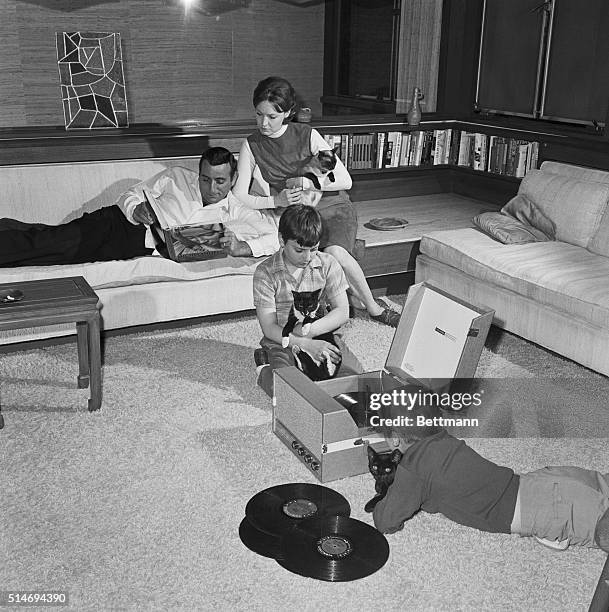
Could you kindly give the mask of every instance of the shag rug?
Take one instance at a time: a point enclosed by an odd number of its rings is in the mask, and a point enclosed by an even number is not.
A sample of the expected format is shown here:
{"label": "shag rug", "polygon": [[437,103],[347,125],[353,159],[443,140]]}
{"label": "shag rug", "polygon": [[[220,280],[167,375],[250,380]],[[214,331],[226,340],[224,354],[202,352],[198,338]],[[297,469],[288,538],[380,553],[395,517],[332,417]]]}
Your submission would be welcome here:
{"label": "shag rug", "polygon": [[[417,514],[399,533],[388,536],[391,554],[384,568],[369,577],[351,582],[322,582],[292,574],[272,560],[255,554],[242,544],[237,533],[248,500],[262,489],[287,482],[317,482],[271,432],[271,402],[256,386],[252,354],[261,334],[252,314],[179,329],[153,331],[107,338],[104,349],[102,410],[92,414],[85,409],[89,391],[76,389],[77,362],[75,342],[0,355],[1,403],[6,426],[0,433],[0,590],[67,590],[70,610],[448,610],[588,610],[606,556],[602,551],[575,547],[559,554],[527,538],[480,532],[452,523],[441,515]],[[609,472],[607,406],[609,380],[512,335],[492,330],[481,358],[476,376],[501,381],[468,443],[487,458],[523,472],[547,465],[573,464]],[[379,369],[384,363],[394,330],[359,317],[348,324],[345,337],[367,370]],[[350,500],[353,518],[372,523],[362,507],[374,492],[371,476],[363,475],[327,484]]]}

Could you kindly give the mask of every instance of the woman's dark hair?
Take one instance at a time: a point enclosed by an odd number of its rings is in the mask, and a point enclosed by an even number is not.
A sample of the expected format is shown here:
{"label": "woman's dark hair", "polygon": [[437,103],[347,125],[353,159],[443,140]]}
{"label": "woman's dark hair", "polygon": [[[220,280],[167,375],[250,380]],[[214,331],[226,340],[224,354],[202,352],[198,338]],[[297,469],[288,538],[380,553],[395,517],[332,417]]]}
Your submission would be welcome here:
{"label": "woman's dark hair", "polygon": [[291,205],[285,209],[280,218],[279,223],[279,232],[284,242],[286,242],[291,239],[296,241],[302,247],[313,247],[319,243],[322,233],[322,221],[318,212],[315,208],[304,205]]}
{"label": "woman's dark hair", "polygon": [[268,101],[279,112],[286,112],[293,111],[296,101],[296,96],[295,91],[291,84],[285,79],[280,77],[270,76],[259,82],[254,91],[253,96],[253,103],[254,107],[264,101]]}
{"label": "woman's dark hair", "polygon": [[211,147],[202,154],[199,165],[199,173],[201,173],[201,167],[204,161],[206,161],[212,166],[216,166],[226,164],[230,164],[231,178],[232,178],[237,170],[237,162],[232,153],[223,147]]}

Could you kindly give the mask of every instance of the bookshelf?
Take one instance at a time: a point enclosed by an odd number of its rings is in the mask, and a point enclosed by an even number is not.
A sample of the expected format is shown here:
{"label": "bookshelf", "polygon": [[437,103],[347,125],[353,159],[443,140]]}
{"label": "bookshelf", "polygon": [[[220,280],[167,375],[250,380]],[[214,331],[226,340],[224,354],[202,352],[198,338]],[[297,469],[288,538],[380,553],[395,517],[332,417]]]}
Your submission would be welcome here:
{"label": "bookshelf", "polygon": [[501,134],[478,130],[475,125],[455,125],[421,125],[414,128],[392,125],[368,131],[340,131],[336,128],[318,128],[326,141],[337,153],[350,172],[356,174],[363,171],[380,172],[417,168],[442,167],[447,168],[456,167],[521,179],[531,168],[538,168],[540,141],[524,137],[520,134]]}

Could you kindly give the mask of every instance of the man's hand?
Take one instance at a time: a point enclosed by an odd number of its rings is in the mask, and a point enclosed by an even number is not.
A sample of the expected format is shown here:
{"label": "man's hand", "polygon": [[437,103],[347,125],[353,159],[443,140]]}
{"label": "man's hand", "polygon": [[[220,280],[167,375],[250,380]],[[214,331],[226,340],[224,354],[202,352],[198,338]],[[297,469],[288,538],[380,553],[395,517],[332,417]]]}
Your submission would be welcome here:
{"label": "man's hand", "polygon": [[133,220],[137,223],[143,224],[150,225],[154,223],[154,219],[152,215],[149,210],[146,202],[140,202],[135,208],[133,212]]}
{"label": "man's hand", "polygon": [[250,246],[246,242],[238,240],[233,232],[229,230],[225,230],[224,236],[220,238],[220,242],[225,252],[231,256],[240,257],[249,257],[253,256]]}

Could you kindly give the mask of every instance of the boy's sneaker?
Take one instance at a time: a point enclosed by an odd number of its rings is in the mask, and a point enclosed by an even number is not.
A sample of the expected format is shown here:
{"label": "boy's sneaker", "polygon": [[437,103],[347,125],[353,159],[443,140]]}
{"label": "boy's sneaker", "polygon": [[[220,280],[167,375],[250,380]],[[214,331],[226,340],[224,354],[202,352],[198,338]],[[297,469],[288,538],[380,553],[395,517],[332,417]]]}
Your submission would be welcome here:
{"label": "boy's sneaker", "polygon": [[391,327],[397,328],[401,315],[397,312],[377,301],[377,304],[383,308],[383,310],[380,314],[375,316],[371,315],[370,316],[371,319],[383,324],[387,325]]}
{"label": "boy's sneaker", "polygon": [[263,348],[257,348],[254,352],[254,360],[257,367],[266,365],[270,364],[267,351]]}
{"label": "boy's sneaker", "polygon": [[557,551],[562,551],[566,550],[569,546],[569,540],[562,540],[564,541],[556,540],[549,540],[544,538],[540,538],[535,535],[535,540],[539,543],[547,547]]}

